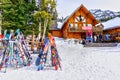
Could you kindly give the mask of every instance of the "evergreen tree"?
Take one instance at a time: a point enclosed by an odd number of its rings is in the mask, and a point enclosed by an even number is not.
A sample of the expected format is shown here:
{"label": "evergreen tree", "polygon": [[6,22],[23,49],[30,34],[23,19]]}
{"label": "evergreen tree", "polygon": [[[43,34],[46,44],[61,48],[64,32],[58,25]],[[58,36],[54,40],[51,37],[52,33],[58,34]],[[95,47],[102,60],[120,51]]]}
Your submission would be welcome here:
{"label": "evergreen tree", "polygon": [[6,29],[9,31],[11,29],[15,30],[19,28],[20,30],[27,34],[29,33],[27,32],[31,32],[31,26],[33,25],[29,24],[33,22],[33,18],[32,15],[35,10],[37,10],[35,2],[35,0],[4,0],[4,1],[2,0],[3,5],[1,5],[2,13],[2,30],[4,31]]}
{"label": "evergreen tree", "polygon": [[[46,27],[46,28],[45,32],[45,33],[49,31],[49,27],[51,23],[52,20],[56,20],[57,19],[56,2],[53,0],[38,0],[39,2],[38,7],[36,4],[36,0],[0,0],[0,4],[3,4],[1,5],[0,5],[0,9],[2,12],[2,30],[3,32],[6,28],[9,32],[11,28],[12,29],[15,30],[19,28],[20,30],[26,34],[31,34],[33,29],[35,32],[35,34],[38,34],[39,32],[44,33],[44,29],[45,29],[44,27]],[[41,15],[34,17],[36,16],[32,14],[36,14],[38,13],[40,12]],[[49,15],[49,18],[48,16],[46,17],[42,17],[45,15]],[[46,23],[45,22],[46,18],[47,19],[47,23]],[[38,31],[38,27],[39,25],[39,29]],[[44,25],[44,23],[46,24],[47,25]],[[38,12],[34,12],[37,11],[38,11]],[[44,12],[45,14],[42,13]]]}

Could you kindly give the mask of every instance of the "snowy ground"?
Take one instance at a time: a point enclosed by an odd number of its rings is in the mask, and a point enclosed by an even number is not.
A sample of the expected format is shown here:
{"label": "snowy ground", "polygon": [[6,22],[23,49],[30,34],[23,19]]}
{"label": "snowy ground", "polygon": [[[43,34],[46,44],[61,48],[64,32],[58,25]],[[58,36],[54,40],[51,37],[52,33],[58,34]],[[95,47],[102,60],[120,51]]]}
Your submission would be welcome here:
{"label": "snowy ground", "polygon": [[62,66],[62,70],[54,71],[56,70],[49,70],[37,71],[37,67],[34,64],[35,59],[37,55],[32,55],[33,59],[33,63],[30,67],[26,67],[15,70],[8,70],[7,73],[0,73],[0,80],[120,80],[120,47],[83,47],[82,45],[78,44],[74,44],[72,43],[68,44],[68,42],[61,39],[56,39],[57,46],[59,54],[62,60],[61,62]]}

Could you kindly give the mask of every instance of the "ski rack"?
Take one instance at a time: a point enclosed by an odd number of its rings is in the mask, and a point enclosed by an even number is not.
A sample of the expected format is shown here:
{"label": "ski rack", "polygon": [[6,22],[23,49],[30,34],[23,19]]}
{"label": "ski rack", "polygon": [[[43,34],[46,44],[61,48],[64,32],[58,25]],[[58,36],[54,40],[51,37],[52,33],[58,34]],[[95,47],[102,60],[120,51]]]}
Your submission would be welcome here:
{"label": "ski rack", "polygon": [[16,35],[17,33],[16,38],[12,39],[10,38],[11,36],[9,38],[9,39],[5,37],[7,31],[4,32],[4,38],[2,39],[1,40],[3,48],[0,52],[0,71],[2,72],[6,72],[6,68],[10,68],[8,67],[12,68],[16,68],[14,69],[19,68],[25,66],[30,66],[31,62],[32,59],[30,54],[27,48],[26,43],[23,37],[24,37],[22,33],[22,31],[21,33],[18,29],[16,34],[15,32]]}

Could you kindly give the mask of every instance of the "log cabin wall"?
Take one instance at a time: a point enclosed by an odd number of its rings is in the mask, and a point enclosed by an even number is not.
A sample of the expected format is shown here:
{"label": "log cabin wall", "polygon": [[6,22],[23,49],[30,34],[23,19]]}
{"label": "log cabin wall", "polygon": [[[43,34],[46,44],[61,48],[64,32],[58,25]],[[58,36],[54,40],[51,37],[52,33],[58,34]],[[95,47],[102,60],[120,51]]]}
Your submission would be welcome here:
{"label": "log cabin wall", "polygon": [[62,38],[63,37],[62,34],[61,30],[52,30],[49,32],[51,32],[53,36]]}
{"label": "log cabin wall", "polygon": [[85,33],[83,32],[84,33],[78,32],[70,32],[69,31],[68,36],[67,38],[71,38],[80,39],[85,39]]}
{"label": "log cabin wall", "polygon": [[108,29],[110,30],[105,30],[104,29],[103,34],[120,34],[120,26],[118,28]]}
{"label": "log cabin wall", "polygon": [[62,34],[63,38],[67,39],[68,35],[67,37],[68,33],[67,23],[63,23],[65,24],[63,25],[61,31],[63,35]]}
{"label": "log cabin wall", "polygon": [[105,34],[109,34],[112,35],[112,40],[114,40],[116,42],[120,42],[120,26],[119,26],[116,28],[105,30],[103,32],[104,36]]}
{"label": "log cabin wall", "polygon": [[74,38],[79,39],[81,35],[80,36],[80,32],[75,32],[77,33],[71,32],[68,33],[68,38]]}

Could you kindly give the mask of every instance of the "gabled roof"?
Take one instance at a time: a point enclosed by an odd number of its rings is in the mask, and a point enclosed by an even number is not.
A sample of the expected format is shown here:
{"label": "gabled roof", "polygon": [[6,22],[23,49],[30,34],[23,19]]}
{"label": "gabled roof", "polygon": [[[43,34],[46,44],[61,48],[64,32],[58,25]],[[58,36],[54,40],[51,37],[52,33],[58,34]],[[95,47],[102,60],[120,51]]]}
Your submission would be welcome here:
{"label": "gabled roof", "polygon": [[118,17],[115,18],[110,20],[103,23],[102,23],[104,27],[104,30],[107,30],[116,28],[120,27],[120,18]]}
{"label": "gabled roof", "polygon": [[[84,10],[85,14],[89,14],[87,15],[94,20],[95,24],[98,24],[100,22],[92,15],[91,11],[90,13],[88,9],[87,11],[87,7],[86,9],[82,3],[81,6],[76,9],[64,22],[63,25],[75,14],[78,10]],[[62,27],[63,29],[63,26]]]}

